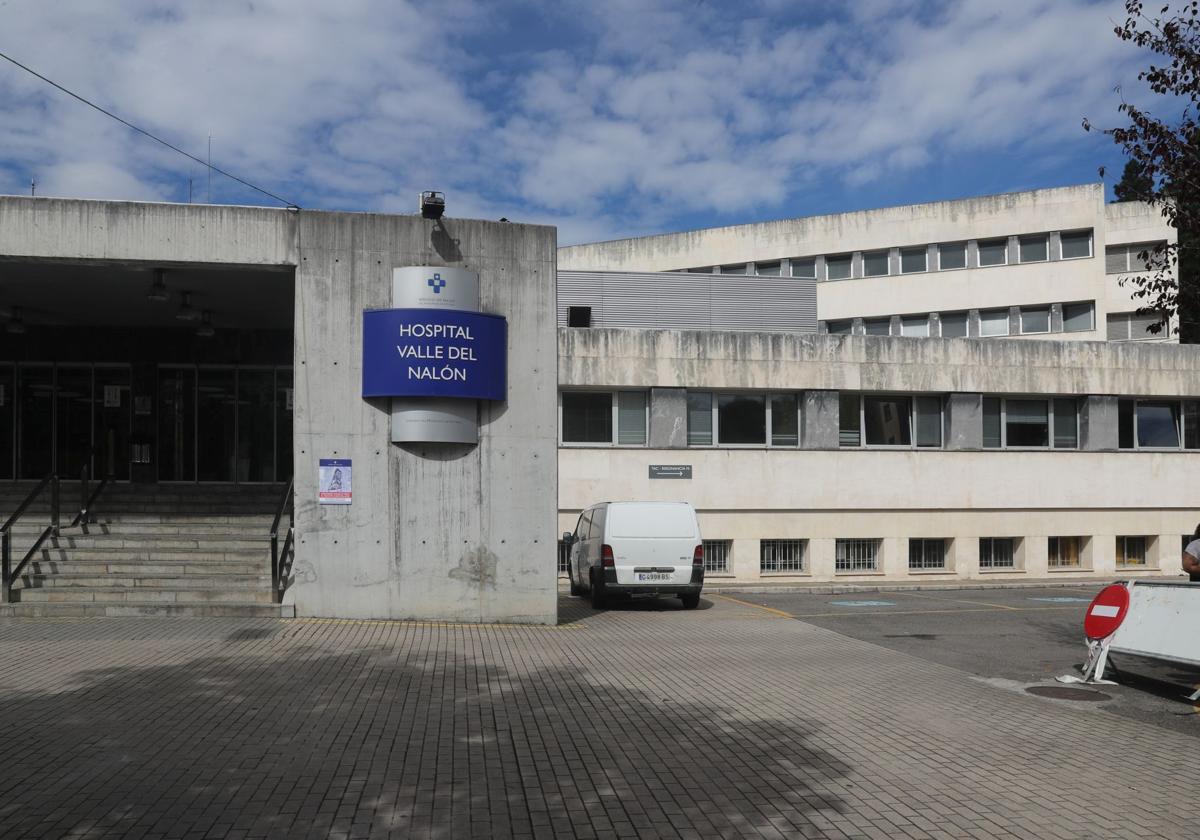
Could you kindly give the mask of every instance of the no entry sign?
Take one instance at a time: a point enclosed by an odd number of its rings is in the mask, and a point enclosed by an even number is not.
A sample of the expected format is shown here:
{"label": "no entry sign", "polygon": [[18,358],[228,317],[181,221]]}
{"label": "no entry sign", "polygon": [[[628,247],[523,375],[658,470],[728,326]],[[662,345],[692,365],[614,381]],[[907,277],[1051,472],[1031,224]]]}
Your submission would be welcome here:
{"label": "no entry sign", "polygon": [[1122,584],[1113,584],[1108,586],[1097,595],[1088,608],[1084,623],[1085,636],[1091,640],[1100,640],[1106,638],[1116,631],[1124,619],[1129,608],[1130,598],[1128,589]]}

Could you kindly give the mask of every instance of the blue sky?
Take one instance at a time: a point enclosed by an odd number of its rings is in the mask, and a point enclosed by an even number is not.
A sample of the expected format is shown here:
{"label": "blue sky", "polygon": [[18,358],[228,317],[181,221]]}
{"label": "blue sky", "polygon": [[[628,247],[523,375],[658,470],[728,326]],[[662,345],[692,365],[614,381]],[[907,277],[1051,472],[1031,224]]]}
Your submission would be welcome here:
{"label": "blue sky", "polygon": [[[307,208],[413,212],[420,189],[444,190],[450,215],[556,224],[565,243],[1095,181],[1102,164],[1112,184],[1124,161],[1107,136],[1080,128],[1085,116],[1101,127],[1118,123],[1116,86],[1139,100],[1136,72],[1147,60],[1111,33],[1124,11],[1119,0],[961,0],[957,2],[760,0],[530,0],[521,3],[462,0],[215,0],[189,4],[126,0],[118,6],[86,0],[0,0],[0,51],[202,157],[211,133],[214,163]],[[130,132],[9,65],[0,61],[0,193],[28,194],[32,178],[40,195],[179,201],[208,199],[206,170]],[[268,199],[214,176],[213,202],[271,204]]]}

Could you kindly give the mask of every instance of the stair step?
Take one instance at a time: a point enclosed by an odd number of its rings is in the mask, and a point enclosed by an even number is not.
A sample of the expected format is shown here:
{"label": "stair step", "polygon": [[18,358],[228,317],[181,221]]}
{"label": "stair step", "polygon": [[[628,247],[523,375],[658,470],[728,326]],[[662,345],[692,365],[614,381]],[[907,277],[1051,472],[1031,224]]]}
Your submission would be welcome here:
{"label": "stair step", "polygon": [[239,589],[270,588],[270,574],[237,573],[219,574],[129,574],[104,573],[84,574],[77,573],[30,574],[23,572],[20,578],[20,588],[26,590],[45,589],[100,588],[190,589],[221,588]]}
{"label": "stair step", "polygon": [[218,538],[212,535],[134,535],[111,534],[107,535],[92,535],[49,537],[42,547],[48,549],[103,549],[107,550],[128,549],[135,551],[160,551],[202,549],[211,552],[220,552],[237,550],[260,551],[269,549],[269,537],[265,536],[250,538]]}
{"label": "stair step", "polygon": [[109,574],[125,576],[167,575],[194,575],[255,574],[262,573],[267,566],[268,560],[261,558],[252,562],[233,562],[213,560],[180,561],[176,562],[150,561],[124,561],[116,559],[110,561],[82,560],[56,561],[31,561],[22,571],[22,576],[35,575],[55,575],[63,573],[100,575]]}
{"label": "stair step", "polygon": [[111,603],[48,603],[0,604],[0,617],[31,618],[108,617],[257,617],[292,618],[295,614],[294,606],[268,603],[247,603],[167,604],[128,602],[119,604]]}
{"label": "stair step", "polygon": [[256,603],[270,603],[270,586],[258,590],[198,589],[157,590],[142,588],[101,587],[87,588],[13,589],[13,602],[20,603],[128,603],[161,604]]}

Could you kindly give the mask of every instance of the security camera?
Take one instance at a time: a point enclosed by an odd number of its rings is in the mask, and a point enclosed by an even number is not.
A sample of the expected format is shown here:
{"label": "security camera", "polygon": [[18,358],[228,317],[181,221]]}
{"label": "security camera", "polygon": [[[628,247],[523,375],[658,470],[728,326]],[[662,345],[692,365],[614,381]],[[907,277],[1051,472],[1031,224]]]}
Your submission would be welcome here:
{"label": "security camera", "polygon": [[422,216],[427,219],[439,219],[443,216],[445,209],[445,197],[443,193],[435,191],[425,191],[420,194],[419,201],[419,205]]}

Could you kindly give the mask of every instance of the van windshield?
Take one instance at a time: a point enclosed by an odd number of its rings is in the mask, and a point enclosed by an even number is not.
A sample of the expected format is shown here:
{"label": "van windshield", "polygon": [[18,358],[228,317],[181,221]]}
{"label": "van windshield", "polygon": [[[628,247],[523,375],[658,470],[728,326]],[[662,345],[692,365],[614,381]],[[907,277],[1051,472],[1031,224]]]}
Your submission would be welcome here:
{"label": "van windshield", "polygon": [[691,538],[695,536],[695,527],[694,516],[690,508],[683,505],[613,505],[609,508],[608,534],[617,538]]}

